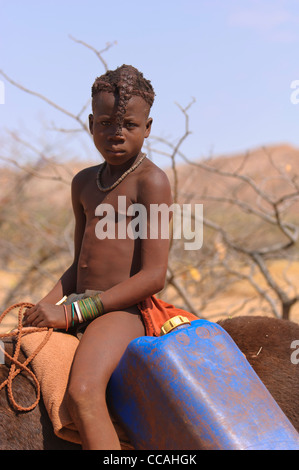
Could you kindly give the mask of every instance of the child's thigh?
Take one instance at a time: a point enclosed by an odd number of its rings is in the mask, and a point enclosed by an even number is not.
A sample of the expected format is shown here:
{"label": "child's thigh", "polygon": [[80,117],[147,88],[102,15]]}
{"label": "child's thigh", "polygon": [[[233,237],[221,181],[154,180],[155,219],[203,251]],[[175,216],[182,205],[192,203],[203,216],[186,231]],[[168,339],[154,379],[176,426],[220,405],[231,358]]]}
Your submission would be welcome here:
{"label": "child's thigh", "polygon": [[71,373],[70,382],[80,386],[92,385],[96,387],[106,386],[113,372],[130,341],[145,334],[143,323],[136,307],[123,311],[110,312],[92,321],[85,331],[82,337],[76,352]]}

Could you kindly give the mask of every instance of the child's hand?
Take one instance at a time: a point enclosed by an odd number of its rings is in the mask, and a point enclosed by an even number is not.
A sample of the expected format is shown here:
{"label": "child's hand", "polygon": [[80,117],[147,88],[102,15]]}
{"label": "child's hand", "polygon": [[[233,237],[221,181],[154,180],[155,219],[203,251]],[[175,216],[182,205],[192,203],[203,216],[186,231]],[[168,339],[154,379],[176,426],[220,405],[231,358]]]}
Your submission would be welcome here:
{"label": "child's hand", "polygon": [[24,313],[23,326],[46,327],[62,329],[66,329],[66,320],[64,308],[62,305],[59,306],[42,302],[37,304],[29,309]]}

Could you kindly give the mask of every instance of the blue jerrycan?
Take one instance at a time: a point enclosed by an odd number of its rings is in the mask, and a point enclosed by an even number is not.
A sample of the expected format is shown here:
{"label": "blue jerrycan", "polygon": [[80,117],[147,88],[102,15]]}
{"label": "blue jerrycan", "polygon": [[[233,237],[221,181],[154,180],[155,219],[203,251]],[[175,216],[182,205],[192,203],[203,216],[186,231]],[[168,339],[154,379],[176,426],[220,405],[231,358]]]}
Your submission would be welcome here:
{"label": "blue jerrycan", "polygon": [[111,411],[123,426],[135,449],[156,450],[299,450],[299,435],[261,381],[245,357],[225,330],[218,324],[204,320],[195,320],[190,323],[187,318],[179,316],[171,319],[163,325],[160,337],[140,337],[130,343],[112,376],[108,385],[108,398]]}

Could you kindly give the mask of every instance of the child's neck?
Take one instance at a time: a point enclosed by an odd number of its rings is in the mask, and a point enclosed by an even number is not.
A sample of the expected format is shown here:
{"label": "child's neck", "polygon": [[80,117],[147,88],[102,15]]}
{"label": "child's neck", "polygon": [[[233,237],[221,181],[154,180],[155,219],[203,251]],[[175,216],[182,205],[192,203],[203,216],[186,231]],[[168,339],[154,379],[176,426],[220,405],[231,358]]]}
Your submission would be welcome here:
{"label": "child's neck", "polygon": [[106,160],[105,167],[105,172],[107,176],[113,176],[121,174],[129,169],[134,163],[138,161],[141,156],[141,152],[139,152],[139,154],[135,157],[133,157],[127,161],[121,164],[117,165],[113,165],[109,164]]}

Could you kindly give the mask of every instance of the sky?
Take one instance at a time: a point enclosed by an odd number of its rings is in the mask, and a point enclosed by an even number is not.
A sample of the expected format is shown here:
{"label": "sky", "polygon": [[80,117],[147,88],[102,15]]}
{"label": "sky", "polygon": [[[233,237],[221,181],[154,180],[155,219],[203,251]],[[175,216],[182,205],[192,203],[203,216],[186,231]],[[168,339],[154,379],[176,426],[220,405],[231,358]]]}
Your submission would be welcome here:
{"label": "sky", "polygon": [[[50,0],[0,0],[0,69],[18,83],[43,95],[76,115],[89,99],[91,86],[95,78],[105,72],[103,66],[91,50],[70,38],[80,40],[101,51],[109,42],[113,46],[102,54],[110,70],[125,63],[135,65],[152,83],[157,96],[151,113],[153,120],[152,134],[175,144],[184,133],[185,121],[179,106],[185,107],[194,100],[188,112],[191,135],[183,142],[182,151],[191,159],[242,152],[264,145],[286,143],[299,147],[299,99],[293,99],[291,84],[299,85],[298,53],[299,49],[299,2],[295,0],[154,0],[147,2],[136,0]],[[42,149],[47,154],[60,152],[61,158],[78,157],[97,161],[98,155],[87,133],[70,134],[54,131],[55,128],[73,129],[77,127],[76,122],[37,98],[15,88],[0,74],[0,157],[14,154],[15,158],[22,160],[30,151],[16,145],[12,133]],[[154,160],[163,167],[170,162],[165,156],[157,155]],[[84,115],[86,119],[91,109],[87,108]]]}

